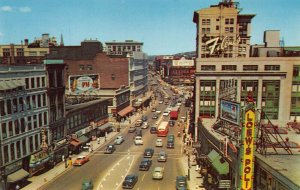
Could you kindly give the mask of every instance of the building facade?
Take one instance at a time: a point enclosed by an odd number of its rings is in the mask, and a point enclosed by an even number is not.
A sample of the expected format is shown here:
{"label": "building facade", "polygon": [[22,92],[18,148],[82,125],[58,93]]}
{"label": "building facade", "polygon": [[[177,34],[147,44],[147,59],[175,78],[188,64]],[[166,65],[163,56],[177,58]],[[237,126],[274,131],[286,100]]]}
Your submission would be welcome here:
{"label": "building facade", "polygon": [[[47,102],[47,78],[45,65],[1,65],[1,83],[0,87],[1,95],[0,105],[1,109],[1,117],[0,115],[1,129],[0,137],[1,143],[1,175],[2,181],[7,188],[14,183],[29,175],[28,171],[30,170],[30,161],[31,155],[41,151],[42,135],[45,134],[48,138],[49,131],[47,131],[49,124],[49,112]],[[9,177],[14,173],[18,173],[20,174],[18,179],[13,179]],[[48,145],[51,140],[49,138],[44,140]]]}
{"label": "building facade", "polygon": [[120,41],[117,41],[105,42],[106,46],[106,53],[109,55],[125,55],[129,54],[129,56],[133,56],[133,52],[143,52],[142,48],[144,43],[132,40],[125,40],[124,42]]}
{"label": "building facade", "polygon": [[[201,167],[201,172],[204,177],[204,185],[209,189],[220,189],[227,183],[227,188],[234,189],[242,188],[244,178],[243,174],[249,169],[250,173],[249,184],[252,189],[284,189],[299,189],[300,185],[294,176],[300,176],[299,171],[291,169],[287,172],[280,172],[299,159],[299,147],[293,146],[288,142],[299,142],[299,138],[295,136],[296,126],[289,131],[287,124],[291,121],[297,122],[299,118],[299,74],[300,57],[286,55],[297,55],[297,48],[284,47],[280,42],[277,30],[268,31],[264,32],[264,44],[251,46],[249,42],[250,38],[251,19],[255,16],[253,14],[241,15],[239,7],[231,1],[224,1],[207,8],[195,11],[193,20],[197,25],[197,52],[194,97],[195,101],[194,110],[195,126],[194,137],[198,163]],[[252,161],[248,169],[242,171],[246,162],[242,158],[246,155],[243,151],[247,144],[243,138],[245,111],[249,101],[253,102],[256,117],[255,134],[251,132],[256,140],[252,168]],[[270,129],[266,130],[265,124],[269,124]],[[277,128],[284,132],[276,132]],[[230,104],[230,109],[224,108]],[[270,132],[271,128],[274,132]]]}

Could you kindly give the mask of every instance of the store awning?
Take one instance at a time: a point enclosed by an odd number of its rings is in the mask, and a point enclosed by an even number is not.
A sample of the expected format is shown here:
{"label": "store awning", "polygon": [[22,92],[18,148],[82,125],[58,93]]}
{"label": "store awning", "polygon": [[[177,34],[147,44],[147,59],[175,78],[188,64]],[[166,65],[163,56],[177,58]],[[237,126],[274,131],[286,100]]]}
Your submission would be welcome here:
{"label": "store awning", "polygon": [[118,112],[118,116],[119,115],[122,117],[129,113],[133,111],[133,107],[131,106],[127,106],[127,107]]}
{"label": "store awning", "polygon": [[90,139],[84,135],[81,136],[77,139],[83,144],[84,144],[90,141]]}
{"label": "store awning", "polygon": [[106,123],[100,126],[98,126],[98,130],[105,130],[113,125],[111,124],[113,123],[107,122],[109,123]]}
{"label": "store awning", "polygon": [[12,183],[19,181],[29,176],[29,173],[23,169],[21,169],[7,176],[7,182]]}
{"label": "store awning", "polygon": [[210,152],[209,153],[207,156],[208,160],[212,163],[216,158],[220,156],[219,153],[217,153],[214,149]]}
{"label": "store awning", "polygon": [[81,146],[81,142],[77,139],[73,139],[69,142],[71,143],[69,144],[75,147],[79,146],[80,144]]}
{"label": "store awning", "polygon": [[16,88],[20,86],[25,86],[25,81],[20,79],[6,79],[4,80],[0,80],[0,90],[7,90]]}
{"label": "store awning", "polygon": [[223,156],[217,156],[219,157],[215,159],[212,163],[213,168],[221,175],[225,175],[229,173],[229,165],[227,161],[223,158],[221,157]]}

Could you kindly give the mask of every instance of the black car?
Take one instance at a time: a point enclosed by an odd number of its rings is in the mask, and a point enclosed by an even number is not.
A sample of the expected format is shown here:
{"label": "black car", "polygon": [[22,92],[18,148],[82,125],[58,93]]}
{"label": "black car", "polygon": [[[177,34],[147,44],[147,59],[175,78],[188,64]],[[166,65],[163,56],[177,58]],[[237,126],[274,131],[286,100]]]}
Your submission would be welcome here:
{"label": "black car", "polygon": [[107,154],[112,154],[115,150],[115,146],[112,144],[108,145],[107,146],[105,152]]}
{"label": "black car", "polygon": [[173,127],[175,125],[175,121],[173,120],[169,120],[169,126]]}
{"label": "black car", "polygon": [[142,116],[142,120],[143,122],[147,121],[148,117],[147,119],[147,116]]}
{"label": "black car", "polygon": [[150,133],[153,134],[157,134],[157,128],[154,126],[153,125],[150,129]]}
{"label": "black car", "polygon": [[155,112],[152,116],[152,119],[158,119],[158,116]]}
{"label": "black car", "polygon": [[138,176],[134,174],[129,174],[131,175],[127,175],[124,180],[122,184],[122,187],[125,189],[132,189],[137,182],[138,180]]}
{"label": "black car", "polygon": [[128,129],[128,133],[132,133],[136,131],[136,130],[135,126],[130,126],[129,131]]}
{"label": "black car", "polygon": [[150,159],[143,159],[140,164],[139,166],[139,170],[146,171],[148,171],[152,164],[152,160]]}
{"label": "black car", "polygon": [[185,176],[177,176],[176,179],[176,190],[187,190],[187,180]]}
{"label": "black car", "polygon": [[146,148],[144,152],[144,157],[147,158],[151,158],[152,157],[154,153],[154,149],[152,148]]}

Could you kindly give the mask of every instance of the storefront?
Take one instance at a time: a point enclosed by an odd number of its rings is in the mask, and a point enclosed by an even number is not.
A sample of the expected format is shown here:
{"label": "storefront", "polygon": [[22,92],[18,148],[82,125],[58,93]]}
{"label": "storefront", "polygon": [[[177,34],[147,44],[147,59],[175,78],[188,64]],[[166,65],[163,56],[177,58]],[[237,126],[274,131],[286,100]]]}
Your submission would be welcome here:
{"label": "storefront", "polygon": [[65,139],[62,140],[55,143],[54,152],[53,160],[54,164],[55,165],[60,162],[61,162],[64,155],[65,159],[68,155],[68,141]]}
{"label": "storefront", "polygon": [[129,116],[133,114],[131,113],[135,110],[134,109],[133,107],[129,105],[130,106],[128,106],[120,111],[118,113],[117,120],[120,121],[124,119],[126,119],[126,117],[130,117]]}
{"label": "storefront", "polygon": [[48,151],[40,151],[30,156],[29,167],[29,175],[32,176],[38,172],[42,170],[52,168],[53,166],[53,153],[49,153]]}

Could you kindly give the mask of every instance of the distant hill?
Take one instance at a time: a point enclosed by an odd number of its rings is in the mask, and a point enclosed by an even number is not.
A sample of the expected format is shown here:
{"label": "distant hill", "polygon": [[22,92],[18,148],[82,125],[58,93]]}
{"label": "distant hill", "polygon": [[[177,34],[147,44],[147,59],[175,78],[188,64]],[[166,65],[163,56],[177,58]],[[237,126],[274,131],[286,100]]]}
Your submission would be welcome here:
{"label": "distant hill", "polygon": [[[188,58],[196,57],[196,52],[194,51],[190,51],[192,52],[185,52],[173,54],[173,56],[180,56],[178,57],[186,56]],[[164,56],[162,55],[149,55],[148,58],[149,60],[153,60],[156,58],[154,57],[160,56]]]}

